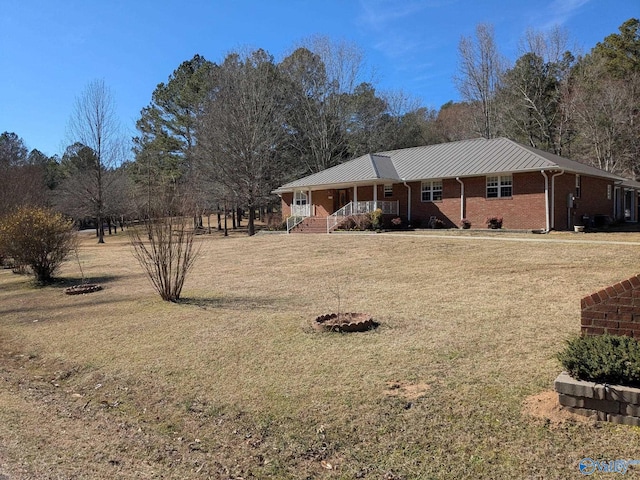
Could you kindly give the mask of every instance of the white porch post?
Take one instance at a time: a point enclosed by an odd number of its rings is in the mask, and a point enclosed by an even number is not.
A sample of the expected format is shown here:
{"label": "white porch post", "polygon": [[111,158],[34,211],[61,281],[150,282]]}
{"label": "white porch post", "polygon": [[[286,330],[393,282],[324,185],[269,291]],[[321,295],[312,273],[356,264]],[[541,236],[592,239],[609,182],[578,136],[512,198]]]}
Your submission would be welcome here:
{"label": "white porch post", "polygon": [[311,190],[308,190],[308,209],[309,216],[314,216],[313,211],[312,193]]}
{"label": "white porch post", "polygon": [[354,201],[353,199],[354,205],[357,204],[357,185],[354,185]]}
{"label": "white porch post", "polygon": [[376,202],[377,202],[377,184],[374,184],[373,187],[373,201]]}

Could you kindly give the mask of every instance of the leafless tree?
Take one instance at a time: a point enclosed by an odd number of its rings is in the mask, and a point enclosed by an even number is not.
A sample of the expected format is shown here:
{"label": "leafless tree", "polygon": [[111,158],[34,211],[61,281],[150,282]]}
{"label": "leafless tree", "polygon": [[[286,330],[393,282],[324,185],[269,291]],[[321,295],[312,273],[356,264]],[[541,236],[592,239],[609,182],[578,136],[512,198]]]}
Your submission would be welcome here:
{"label": "leafless tree", "polygon": [[571,99],[571,108],[576,120],[579,136],[576,148],[578,153],[582,153],[582,159],[601,169],[622,175],[637,174],[637,141],[638,135],[637,120],[637,93],[640,89],[640,75],[635,74],[624,80],[617,79],[607,75],[603,63],[597,59],[592,59],[577,70],[575,85]]}
{"label": "leafless tree", "polygon": [[122,160],[124,151],[124,144],[119,123],[117,119],[115,103],[112,93],[102,80],[94,80],[88,84],[84,91],[76,99],[73,111],[68,124],[68,135],[71,143],[78,143],[90,149],[94,156],[87,173],[91,178],[89,182],[85,182],[86,189],[83,194],[89,194],[92,209],[92,213],[96,220],[98,229],[98,243],[104,243],[104,233],[103,222],[106,214],[105,197],[105,172],[107,168],[115,166]]}
{"label": "leafless tree", "polygon": [[567,34],[558,27],[548,32],[539,32],[529,29],[520,44],[521,55],[512,67],[504,73],[497,99],[497,109],[499,113],[500,131],[515,140],[527,143],[534,147],[560,154],[571,139],[571,117],[564,101],[569,91],[569,79],[574,58],[568,49]]}
{"label": "leafless tree", "polygon": [[288,146],[303,163],[302,173],[318,172],[345,160],[344,156],[348,140],[344,133],[349,110],[349,98],[361,81],[363,74],[363,54],[359,48],[346,42],[333,42],[325,37],[318,36],[307,40],[280,63],[279,68],[287,82],[287,95],[289,107],[286,120],[290,134],[288,138]]}
{"label": "leafless tree", "polygon": [[199,251],[199,246],[194,242],[196,232],[191,223],[191,212],[174,203],[175,198],[171,198],[165,205],[164,210],[158,210],[144,220],[142,225],[132,227],[127,229],[134,256],[143,268],[151,283],[163,300],[173,302],[178,302],[187,276],[194,263]]}
{"label": "leafless tree", "polygon": [[459,43],[459,74],[455,78],[456,85],[464,100],[479,109],[479,114],[475,116],[479,133],[486,138],[494,138],[497,133],[495,99],[499,87],[500,79],[505,67],[505,61],[498,51],[494,38],[494,31],[492,26],[487,24],[479,24],[476,28],[476,42],[470,37],[462,37]]}
{"label": "leafless tree", "polygon": [[282,95],[277,70],[270,56],[261,49],[245,55],[230,54],[217,71],[216,88],[202,118],[199,139],[201,158],[206,159],[207,169],[211,175],[237,197],[240,203],[248,212],[248,234],[255,234],[255,209],[270,196],[270,191],[279,183],[277,150],[283,136]]}

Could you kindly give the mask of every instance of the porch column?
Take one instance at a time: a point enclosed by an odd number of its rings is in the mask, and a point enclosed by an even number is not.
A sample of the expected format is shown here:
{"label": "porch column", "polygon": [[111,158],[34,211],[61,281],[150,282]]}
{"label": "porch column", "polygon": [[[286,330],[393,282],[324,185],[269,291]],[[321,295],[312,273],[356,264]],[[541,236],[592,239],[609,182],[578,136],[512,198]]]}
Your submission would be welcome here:
{"label": "porch column", "polygon": [[354,204],[357,204],[357,185],[354,185],[354,201],[353,199]]}
{"label": "porch column", "polygon": [[377,202],[377,184],[374,184],[373,187],[373,201],[376,202]]}
{"label": "porch column", "polygon": [[312,193],[311,190],[308,190],[308,200],[309,216],[314,216],[313,211]]}

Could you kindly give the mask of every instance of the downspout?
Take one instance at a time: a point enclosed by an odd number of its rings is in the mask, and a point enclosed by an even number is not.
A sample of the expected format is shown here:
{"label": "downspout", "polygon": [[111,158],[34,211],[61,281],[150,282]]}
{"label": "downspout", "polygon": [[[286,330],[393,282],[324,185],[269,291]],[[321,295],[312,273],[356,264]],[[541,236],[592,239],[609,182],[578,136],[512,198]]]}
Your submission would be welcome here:
{"label": "downspout", "polygon": [[456,177],[456,181],[461,185],[461,194],[460,199],[461,203],[460,208],[460,220],[463,220],[465,217],[465,201],[464,184],[462,180],[460,180],[460,177]]}
{"label": "downspout", "polygon": [[[622,189],[622,185],[623,181],[614,181],[613,191],[614,213],[614,220],[618,220],[620,216],[624,209],[624,207],[621,208],[621,203],[620,192]],[[624,198],[624,196],[621,197]]]}
{"label": "downspout", "polygon": [[549,180],[548,176],[544,170],[541,170],[541,174],[542,174],[545,180],[545,204],[546,224],[545,233],[548,233],[550,230],[550,211],[549,207],[550,203]]}
{"label": "downspout", "polygon": [[563,175],[565,173],[563,169],[561,171],[552,175],[551,180],[551,228],[555,228],[555,177]]}
{"label": "downspout", "polygon": [[407,221],[410,222],[411,220],[411,187],[406,183],[405,179],[401,179],[404,185],[408,190],[408,194],[407,213]]}
{"label": "downspout", "polygon": [[549,232],[553,228],[555,228],[555,177],[559,176],[564,174],[564,169],[556,173],[551,176],[551,187],[549,187],[549,178],[544,170],[541,170],[541,173],[545,179],[545,196],[546,224],[546,228],[545,232]]}

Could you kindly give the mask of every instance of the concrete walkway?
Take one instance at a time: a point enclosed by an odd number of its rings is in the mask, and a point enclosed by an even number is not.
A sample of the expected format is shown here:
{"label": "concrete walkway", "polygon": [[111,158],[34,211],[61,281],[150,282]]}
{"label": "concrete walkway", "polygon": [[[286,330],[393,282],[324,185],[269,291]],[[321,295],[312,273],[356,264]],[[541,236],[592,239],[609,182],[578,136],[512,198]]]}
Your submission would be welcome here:
{"label": "concrete walkway", "polygon": [[523,234],[523,236],[508,236],[499,234],[490,236],[483,235],[463,234],[454,235],[438,234],[416,232],[412,233],[396,232],[387,232],[383,233],[371,233],[371,235],[397,236],[428,239],[473,240],[519,242],[552,243],[580,244],[601,245],[640,246],[640,241],[597,240],[588,238],[589,234],[575,234],[581,238],[574,239],[554,238],[552,234]]}

